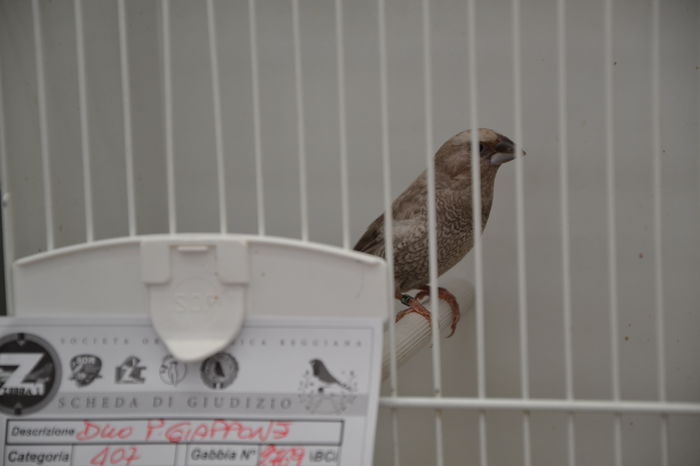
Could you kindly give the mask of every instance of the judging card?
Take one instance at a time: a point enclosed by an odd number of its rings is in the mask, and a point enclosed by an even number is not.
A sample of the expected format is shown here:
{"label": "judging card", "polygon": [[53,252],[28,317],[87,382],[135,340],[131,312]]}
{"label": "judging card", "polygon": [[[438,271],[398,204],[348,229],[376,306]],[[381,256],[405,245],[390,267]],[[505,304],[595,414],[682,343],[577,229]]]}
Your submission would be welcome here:
{"label": "judging card", "polygon": [[3,318],[0,322],[0,432],[2,456],[5,466],[210,466],[227,465],[254,466],[352,466],[371,465],[377,412],[382,341],[381,319],[301,319],[285,320],[249,319],[233,345],[197,363],[184,363],[171,356],[146,318],[84,319]]}

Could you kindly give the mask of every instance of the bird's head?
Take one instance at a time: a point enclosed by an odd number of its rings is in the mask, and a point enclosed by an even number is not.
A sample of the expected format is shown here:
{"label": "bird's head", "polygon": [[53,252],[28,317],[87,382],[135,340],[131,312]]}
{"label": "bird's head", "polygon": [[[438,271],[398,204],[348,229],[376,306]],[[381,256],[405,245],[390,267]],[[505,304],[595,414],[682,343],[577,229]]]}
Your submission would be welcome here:
{"label": "bird's head", "polygon": [[[516,149],[515,144],[511,139],[488,128],[480,128],[478,132],[479,138],[477,146],[479,151],[480,169],[483,176],[494,174],[501,165],[516,158]],[[471,167],[472,151],[474,144],[471,130],[467,130],[457,134],[444,143],[436,155],[436,164],[444,166],[452,171],[463,171]],[[521,155],[526,155],[525,151],[521,149]]]}

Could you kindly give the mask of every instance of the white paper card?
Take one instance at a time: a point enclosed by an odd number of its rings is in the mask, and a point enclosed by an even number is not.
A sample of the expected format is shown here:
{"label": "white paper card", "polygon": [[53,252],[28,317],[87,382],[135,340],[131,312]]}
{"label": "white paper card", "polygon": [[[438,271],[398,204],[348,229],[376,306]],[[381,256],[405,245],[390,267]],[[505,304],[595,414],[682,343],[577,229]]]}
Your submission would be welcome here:
{"label": "white paper card", "polygon": [[371,465],[377,412],[382,342],[381,319],[304,319],[284,320],[251,319],[231,347],[201,362],[184,364],[171,357],[146,318],[84,319],[3,318],[0,323],[0,454],[6,466],[341,466]]}

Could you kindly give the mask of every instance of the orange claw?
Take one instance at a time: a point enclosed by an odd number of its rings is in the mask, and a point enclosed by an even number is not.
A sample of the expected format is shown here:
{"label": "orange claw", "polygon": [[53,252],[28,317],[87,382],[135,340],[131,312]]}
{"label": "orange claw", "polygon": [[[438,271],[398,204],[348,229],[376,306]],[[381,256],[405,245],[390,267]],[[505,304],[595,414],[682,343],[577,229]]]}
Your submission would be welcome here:
{"label": "orange claw", "polygon": [[[407,295],[401,295],[397,292],[395,297],[410,306],[404,310],[399,312],[396,317],[396,323],[408,313],[414,312],[422,316],[431,324],[431,313],[423,305],[420,301],[422,299],[430,294],[430,289],[428,286],[419,287],[420,291],[414,298]],[[451,332],[447,337],[449,338],[455,333],[457,324],[461,316],[458,303],[454,295],[444,288],[438,286],[438,297],[447,303],[450,307],[452,314]]]}
{"label": "orange claw", "polygon": [[423,305],[419,300],[418,294],[416,297],[409,297],[405,299],[402,299],[402,303],[406,301],[409,307],[406,309],[397,313],[396,318],[396,322],[403,318],[408,313],[414,312],[422,316],[427,320],[430,325],[431,321],[431,314]]}
{"label": "orange claw", "polygon": [[[438,286],[438,297],[444,301],[447,302],[450,307],[452,314],[451,332],[447,337],[451,337],[455,333],[457,325],[460,319],[461,315],[458,303],[454,295],[446,289]],[[429,295],[430,291],[430,286],[423,286],[418,288],[426,295]]]}

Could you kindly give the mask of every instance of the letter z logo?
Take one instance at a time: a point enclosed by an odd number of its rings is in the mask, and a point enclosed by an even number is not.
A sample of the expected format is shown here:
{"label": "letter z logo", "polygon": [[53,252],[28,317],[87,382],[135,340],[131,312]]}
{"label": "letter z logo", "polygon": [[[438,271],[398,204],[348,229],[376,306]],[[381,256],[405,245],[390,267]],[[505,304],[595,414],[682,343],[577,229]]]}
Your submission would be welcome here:
{"label": "letter z logo", "polygon": [[[0,368],[5,367],[17,366],[9,375],[0,389],[0,395],[4,395],[7,391],[20,390],[18,391],[26,390],[39,394],[43,394],[44,384],[33,382],[26,382],[27,377],[30,373],[38,364],[45,354],[42,353],[5,353],[0,355]],[[36,393],[37,391],[41,391],[41,393]],[[3,376],[5,372],[3,369]]]}
{"label": "letter z logo", "polygon": [[61,378],[60,360],[50,344],[36,335],[25,333],[14,333],[0,337],[0,411],[12,415],[18,415],[27,414],[38,410],[49,402],[58,390]]}

